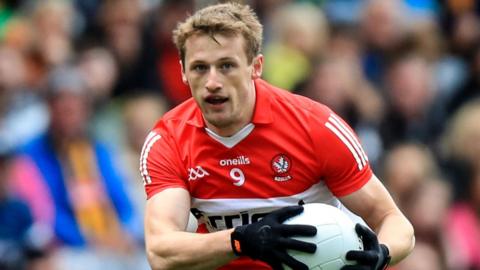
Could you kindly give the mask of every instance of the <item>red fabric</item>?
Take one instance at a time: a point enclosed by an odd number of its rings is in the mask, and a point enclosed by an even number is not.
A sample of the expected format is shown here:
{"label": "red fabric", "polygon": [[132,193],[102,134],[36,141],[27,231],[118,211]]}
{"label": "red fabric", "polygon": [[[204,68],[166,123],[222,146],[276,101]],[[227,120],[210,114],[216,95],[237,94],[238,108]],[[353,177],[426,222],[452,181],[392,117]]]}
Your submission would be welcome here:
{"label": "red fabric", "polygon": [[[363,186],[371,177],[372,173],[368,164],[360,170],[351,152],[339,138],[325,127],[325,123],[332,112],[326,107],[310,100],[273,87],[260,80],[256,80],[257,102],[252,122],[256,125],[254,131],[237,145],[229,149],[207,135],[203,128],[204,124],[200,111],[193,99],[189,100],[166,114],[152,131],[162,137],[152,145],[146,159],[147,174],[152,180],[151,184],[146,185],[146,191],[149,198],[159,191],[169,187],[183,187],[190,191],[193,197],[205,199],[210,198],[267,198],[299,193],[321,180],[325,181],[332,193],[338,196],[347,195]],[[236,158],[241,156],[248,157],[252,163],[241,168],[251,181],[247,181],[241,191],[231,188],[232,182],[224,180],[220,187],[214,179],[230,179],[228,169],[218,165],[220,160]],[[277,154],[284,154],[292,160],[290,175],[295,180],[280,182],[273,186],[275,173],[272,169],[271,162]],[[200,166],[209,172],[212,184],[208,181],[188,181],[188,169]]]}

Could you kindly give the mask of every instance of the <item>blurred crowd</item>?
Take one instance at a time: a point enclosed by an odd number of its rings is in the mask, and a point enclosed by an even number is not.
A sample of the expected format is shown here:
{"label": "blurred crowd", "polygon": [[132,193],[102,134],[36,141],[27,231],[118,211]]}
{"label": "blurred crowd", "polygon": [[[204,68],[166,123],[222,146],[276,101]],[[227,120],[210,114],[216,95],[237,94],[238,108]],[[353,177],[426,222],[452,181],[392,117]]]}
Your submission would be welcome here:
{"label": "blurred crowd", "polygon": [[[137,166],[143,142],[149,130],[164,112],[190,97],[189,88],[181,82],[179,59],[171,38],[172,29],[191,12],[217,0],[2,0],[0,4],[0,269],[50,270],[73,269],[148,269],[143,246],[143,209],[145,197]],[[411,255],[392,270],[480,270],[480,1],[471,0],[245,0],[257,13],[264,26],[264,79],[275,85],[326,104],[348,121],[358,134],[375,170],[415,228],[417,244]]]}

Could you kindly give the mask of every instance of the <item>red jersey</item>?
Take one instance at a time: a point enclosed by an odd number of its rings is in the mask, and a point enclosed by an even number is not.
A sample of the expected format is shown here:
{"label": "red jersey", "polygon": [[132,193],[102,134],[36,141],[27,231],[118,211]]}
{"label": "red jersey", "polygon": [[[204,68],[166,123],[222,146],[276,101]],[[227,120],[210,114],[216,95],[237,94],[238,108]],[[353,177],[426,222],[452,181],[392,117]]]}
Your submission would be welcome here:
{"label": "red jersey", "polygon": [[[272,86],[260,79],[255,81],[256,101],[252,122],[232,137],[221,137],[206,128],[200,109],[192,98],[165,114],[149,134],[143,148],[140,163],[140,167],[148,199],[166,188],[179,187],[188,190],[191,196],[191,208],[201,228],[211,232],[254,222],[273,210],[290,205],[296,205],[301,201],[308,203],[318,202],[330,204],[339,207],[340,203],[336,197],[347,195],[361,188],[370,178],[372,174],[367,158],[354,132],[344,121],[327,107],[309,99]],[[271,269],[262,264],[244,257],[227,265],[224,269]]]}

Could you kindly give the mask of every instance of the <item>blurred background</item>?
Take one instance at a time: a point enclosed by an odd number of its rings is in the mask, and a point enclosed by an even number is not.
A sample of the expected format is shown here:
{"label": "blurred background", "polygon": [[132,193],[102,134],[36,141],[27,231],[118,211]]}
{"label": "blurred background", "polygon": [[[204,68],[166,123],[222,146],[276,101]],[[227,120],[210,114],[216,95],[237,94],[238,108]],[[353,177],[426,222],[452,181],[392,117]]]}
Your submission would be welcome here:
{"label": "blurred background", "polygon": [[[202,0],[2,0],[0,4],[0,269],[53,270],[74,269],[148,269],[143,248],[143,210],[145,198],[138,162],[146,134],[162,114],[191,96],[189,90],[181,81],[177,52],[171,40],[171,32],[178,22],[197,9],[216,1]],[[374,169],[415,227],[417,243],[412,255],[392,270],[480,270],[480,0],[251,0],[242,2],[253,6],[264,26],[264,78],[273,84],[326,104],[347,120],[359,135]]]}

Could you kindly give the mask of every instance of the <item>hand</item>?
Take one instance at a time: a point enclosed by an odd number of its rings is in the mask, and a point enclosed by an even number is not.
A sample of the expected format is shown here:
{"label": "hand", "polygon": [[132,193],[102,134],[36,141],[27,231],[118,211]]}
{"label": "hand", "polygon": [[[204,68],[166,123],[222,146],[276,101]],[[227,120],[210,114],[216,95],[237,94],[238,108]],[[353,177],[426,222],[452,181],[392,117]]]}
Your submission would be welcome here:
{"label": "hand", "polygon": [[364,250],[360,251],[353,250],[347,252],[346,257],[349,260],[357,261],[357,265],[348,265],[341,268],[341,270],[381,270],[386,269],[390,261],[389,251],[387,247],[383,244],[379,244],[376,234],[372,231],[366,227],[360,224],[356,224],[355,229],[358,235],[362,238],[363,242]]}
{"label": "hand", "polygon": [[283,269],[282,264],[286,264],[293,269],[303,269],[308,270],[307,266],[295,259],[286,252],[286,249],[292,249],[310,253],[314,253],[316,249],[316,244],[305,242],[290,238],[292,236],[315,236],[317,231],[316,227],[308,225],[287,225],[282,223],[289,218],[300,214],[303,210],[303,206],[288,206],[272,212],[259,221],[251,224],[236,227],[231,236],[232,249],[236,255],[244,255],[267,262],[274,270]]}

